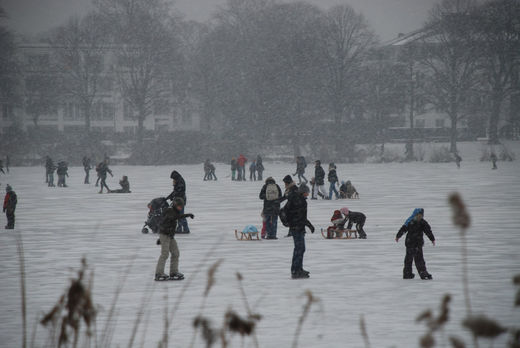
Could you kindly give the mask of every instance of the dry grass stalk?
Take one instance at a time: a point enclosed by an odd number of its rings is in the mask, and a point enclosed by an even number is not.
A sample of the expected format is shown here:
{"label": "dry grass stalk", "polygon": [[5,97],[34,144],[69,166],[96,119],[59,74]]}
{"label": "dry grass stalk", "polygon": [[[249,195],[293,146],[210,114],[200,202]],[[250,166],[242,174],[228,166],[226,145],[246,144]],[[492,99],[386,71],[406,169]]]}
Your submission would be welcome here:
{"label": "dry grass stalk", "polygon": [[360,320],[360,328],[361,334],[363,338],[365,346],[365,348],[370,348],[370,345],[369,338],[365,322],[363,315],[361,315]]}
{"label": "dry grass stalk", "polygon": [[[517,274],[517,275],[513,277],[513,284],[520,287],[520,274]],[[520,306],[520,288],[519,288],[516,294],[515,299],[515,306]]]}
{"label": "dry grass stalk", "polygon": [[25,259],[24,255],[23,242],[21,233],[16,235],[17,252],[19,257],[20,274],[21,290],[22,324],[22,347],[25,348],[27,347],[27,322],[26,299],[26,286]]}
{"label": "dry grass stalk", "polygon": [[466,347],[464,342],[460,339],[454,336],[450,336],[450,342],[453,348],[464,348]]}
{"label": "dry grass stalk", "polygon": [[194,319],[193,324],[196,332],[200,327],[202,335],[207,347],[208,348],[212,347],[217,340],[220,335],[220,330],[214,329],[212,327],[211,322],[209,319],[199,315]]}
{"label": "dry grass stalk", "polygon": [[211,289],[214,285],[216,283],[215,276],[216,272],[223,261],[223,259],[220,259],[214,263],[208,270],[207,275],[207,282],[206,287],[204,293],[204,297],[208,296]]}
{"label": "dry grass stalk", "polygon": [[470,225],[470,216],[462,199],[458,193],[452,193],[449,197],[449,202],[452,208],[454,225],[460,227],[461,247],[462,265],[463,281],[463,285],[466,309],[466,314],[469,318],[471,315],[471,306],[469,286],[469,275],[467,263],[468,256],[467,249],[466,232]]}
{"label": "dry grass stalk", "polygon": [[420,347],[425,348],[429,348],[434,347],[435,343],[435,340],[431,332],[429,332],[420,338]]}
{"label": "dry grass stalk", "polygon": [[87,337],[91,337],[91,328],[94,324],[97,312],[93,304],[90,289],[84,286],[84,277],[87,266],[86,260],[82,258],[82,266],[78,273],[77,279],[71,279],[71,285],[64,295],[60,296],[58,303],[44,317],[40,323],[45,326],[52,323],[51,332],[58,326],[60,327],[60,333],[57,344],[58,347],[68,344],[70,335],[73,334],[73,347],[77,346],[80,335],[80,325],[83,320],[86,326],[86,333]]}
{"label": "dry grass stalk", "polygon": [[309,290],[306,290],[305,293],[307,300],[303,308],[303,312],[298,321],[298,323],[294,336],[292,347],[295,348],[298,346],[298,340],[304,323],[308,315],[313,304],[319,302],[319,298],[315,297],[314,297],[313,293]]}
{"label": "dry grass stalk", "polygon": [[[144,314],[145,308],[149,307],[149,304],[153,295],[154,291],[155,288],[150,285],[149,285],[146,290],[141,301],[141,304],[138,311],[136,315],[136,318],[134,322],[134,326],[132,330],[128,346],[128,348],[132,348],[134,343],[135,338],[139,329],[139,327],[142,321],[142,318]],[[152,287],[152,289],[149,288]]]}
{"label": "dry grass stalk", "polygon": [[[243,277],[241,273],[237,272],[236,275],[237,280],[239,284],[239,289],[241,293],[245,308],[247,312],[249,319],[254,321],[255,322],[261,320],[261,315],[253,313],[248,300],[247,295],[245,291],[242,283]],[[252,337],[254,345],[257,348],[259,347],[259,343],[256,334],[257,333],[253,331]]]}

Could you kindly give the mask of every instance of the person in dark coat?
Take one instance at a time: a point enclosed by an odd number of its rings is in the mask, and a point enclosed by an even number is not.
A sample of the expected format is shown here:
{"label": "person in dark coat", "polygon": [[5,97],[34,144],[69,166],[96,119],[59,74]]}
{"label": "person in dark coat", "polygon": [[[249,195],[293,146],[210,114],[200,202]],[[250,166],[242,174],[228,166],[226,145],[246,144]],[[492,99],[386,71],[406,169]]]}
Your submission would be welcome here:
{"label": "person in dark coat", "polygon": [[258,174],[257,179],[258,181],[262,181],[263,179],[263,172],[265,169],[263,165],[263,160],[261,156],[259,155],[258,154],[256,161],[256,169]]}
{"label": "person in dark coat", "polygon": [[210,177],[210,161],[208,158],[204,163],[203,168],[204,172],[204,176],[203,181],[206,181],[211,180]]}
{"label": "person in dark coat", "polygon": [[461,156],[456,152],[454,152],[454,156],[455,162],[456,164],[458,169],[460,169],[460,165],[462,160]]}
{"label": "person in dark coat", "polygon": [[325,172],[323,168],[321,166],[321,162],[322,161],[318,160],[315,163],[315,174],[314,178],[315,182],[315,197],[319,196],[326,200],[327,196],[324,185],[325,176]]}
{"label": "person in dark coat", "polygon": [[405,279],[413,279],[415,276],[412,271],[412,262],[414,262],[421,279],[432,279],[432,275],[427,272],[426,265],[424,260],[423,251],[424,240],[423,235],[425,233],[435,247],[435,239],[430,226],[424,218],[424,209],[420,208],[416,208],[397,233],[395,240],[398,242],[401,237],[407,232],[405,243],[406,247],[406,254],[404,262],[403,277]]}
{"label": "person in dark coat", "polygon": [[293,181],[291,176],[287,175],[283,180],[285,184],[287,200],[287,202],[283,209],[286,216],[289,227],[289,231],[293,238],[294,244],[294,248],[291,269],[291,275],[293,279],[309,278],[309,272],[303,269],[303,259],[305,251],[305,227],[308,227],[313,234],[314,232],[314,227],[307,218],[307,203],[306,199],[308,196],[310,191],[306,184],[302,184],[299,189]]}
{"label": "person in dark coat", "polygon": [[210,169],[209,176],[210,180],[218,181],[216,180],[218,180],[216,176],[216,168],[214,164],[210,163],[209,168]]}
{"label": "person in dark coat", "polygon": [[360,239],[367,239],[367,235],[363,228],[366,221],[366,217],[363,213],[351,211],[345,207],[340,210],[343,215],[345,219],[343,225],[348,221],[347,230],[351,230],[354,224],[356,224],[356,230],[358,233]]}
{"label": "person in dark coat", "polygon": [[49,187],[54,187],[54,171],[56,170],[56,166],[55,166],[53,161],[48,155],[46,158],[45,169],[46,167],[46,184],[47,182]]}
{"label": "person in dark coat", "polygon": [[57,170],[58,180],[58,187],[67,187],[66,182],[66,177],[68,177],[68,166],[67,162],[63,161],[60,161],[58,164]]}
{"label": "person in dark coat", "polygon": [[[181,198],[184,203],[182,210],[180,213],[184,215],[184,208],[187,202],[186,191],[186,186],[185,181],[181,175],[181,174],[174,170],[171,174],[170,178],[172,179],[174,188],[171,194],[166,198],[172,202],[177,198]],[[179,221],[176,233],[181,233],[185,234],[190,233],[189,227],[186,219],[182,217]]]}
{"label": "person in dark coat", "polygon": [[3,212],[6,214],[7,222],[5,229],[14,229],[15,223],[15,213],[17,202],[17,196],[10,185],[6,185],[6,194],[4,198],[3,208]]}
{"label": "person in dark coat", "polygon": [[5,170],[4,172],[3,164],[2,160],[0,160],[0,173],[6,174]]}
{"label": "person in dark coat", "polygon": [[130,188],[130,184],[127,176],[123,176],[121,180],[119,182],[121,189],[115,190],[110,190],[109,193],[131,193]]}
{"label": "person in dark coat", "polygon": [[259,198],[264,201],[262,215],[265,223],[266,235],[266,239],[277,239],[277,228],[278,218],[280,210],[280,204],[285,198],[282,194],[281,188],[275,182],[274,178],[270,177],[266,179],[265,184],[260,191]]}
{"label": "person in dark coat", "polygon": [[[177,222],[188,217],[192,219],[194,218],[194,214],[184,214],[184,201],[178,197],[173,199],[172,206],[166,209],[162,216],[162,220],[159,229],[159,243],[161,246],[161,253],[157,263],[155,274],[155,281],[168,280],[180,280],[184,279],[184,275],[180,273],[178,268],[179,260],[179,252],[178,245],[174,237],[177,229]],[[169,276],[165,274],[165,264],[170,254],[170,274]]]}
{"label": "person in dark coat", "polygon": [[490,157],[492,164],[493,165],[492,168],[494,170],[498,169],[497,164],[497,157],[495,153],[493,152]]}
{"label": "person in dark coat", "polygon": [[10,156],[8,155],[6,155],[5,166],[7,174],[8,173],[10,172]]}
{"label": "person in dark coat", "polygon": [[330,201],[332,198],[333,192],[335,195],[337,200],[339,198],[339,194],[336,188],[336,185],[338,185],[339,181],[336,170],[336,167],[334,163],[330,163],[329,165],[328,182],[330,183],[329,188],[329,195],[328,197]]}
{"label": "person in dark coat", "polygon": [[346,183],[342,181],[342,185],[340,187],[340,197],[344,199],[348,198],[349,199],[355,198],[359,198],[359,194],[356,189],[352,184],[351,181],[347,181]]}
{"label": "person in dark coat", "polygon": [[238,168],[237,161],[235,157],[233,157],[230,164],[231,166],[232,177],[232,181],[235,181],[236,179],[236,172]]}
{"label": "person in dark coat", "polygon": [[100,184],[101,188],[99,192],[101,195],[103,192],[103,188],[106,188],[107,192],[107,193],[111,191],[110,190],[106,183],[107,174],[110,174],[112,178],[113,177],[113,173],[112,172],[108,166],[108,160],[105,159],[102,163],[100,163],[97,169],[98,169],[98,175],[100,179]]}
{"label": "person in dark coat", "polygon": [[85,156],[84,156],[82,160],[83,167],[85,172],[85,175],[84,184],[89,184],[89,178],[90,170],[92,169],[91,164],[91,160],[89,157]]}
{"label": "person in dark coat", "polygon": [[302,156],[297,156],[296,159],[296,173],[293,175],[298,175],[299,184],[303,183],[302,182],[302,177],[303,179],[305,184],[306,183],[309,181],[304,176],[307,165],[305,158]]}
{"label": "person in dark coat", "polygon": [[256,161],[253,160],[251,164],[250,165],[249,172],[250,170],[250,181],[256,181]]}

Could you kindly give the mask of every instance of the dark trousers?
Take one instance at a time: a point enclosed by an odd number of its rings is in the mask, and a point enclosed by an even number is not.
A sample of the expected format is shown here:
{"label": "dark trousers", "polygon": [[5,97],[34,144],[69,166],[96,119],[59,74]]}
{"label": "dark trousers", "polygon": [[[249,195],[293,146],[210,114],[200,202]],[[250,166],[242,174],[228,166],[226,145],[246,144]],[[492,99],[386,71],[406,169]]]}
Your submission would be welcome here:
{"label": "dark trousers", "polygon": [[84,168],[86,175],[84,180],[84,184],[89,184],[89,175],[90,169]]}
{"label": "dark trousers", "polygon": [[48,180],[47,178],[48,186],[50,187],[54,186],[54,173],[47,173],[47,176]]}
{"label": "dark trousers", "polygon": [[416,262],[415,263],[416,268],[420,275],[421,274],[427,273],[426,266],[423,254],[423,250],[422,247],[407,247],[406,252],[404,263],[403,275],[408,276],[413,273],[412,268],[412,262]]}
{"label": "dark trousers", "polygon": [[250,181],[256,181],[256,170],[250,170]]}
{"label": "dark trousers", "polygon": [[258,170],[258,181],[262,181],[263,179],[263,170]]}
{"label": "dark trousers", "polygon": [[290,228],[289,232],[293,238],[294,244],[294,248],[291,269],[291,273],[294,274],[302,270],[303,268],[303,259],[305,251],[305,231],[303,230]]}
{"label": "dark trousers", "polygon": [[110,190],[106,183],[106,175],[105,177],[101,177],[100,180],[100,188],[101,186],[100,192],[103,192],[103,188],[106,188],[107,192],[111,191]]}
{"label": "dark trousers", "polygon": [[304,173],[298,173],[298,178],[300,185],[302,182],[302,177],[304,181],[306,183],[309,181],[305,178]]}
{"label": "dark trousers", "polygon": [[97,187],[98,186],[101,179],[102,178],[98,175],[95,185]]}
{"label": "dark trousers", "polygon": [[[178,224],[176,232],[179,233],[188,233],[190,232],[186,217],[178,220]],[[184,206],[182,210],[180,213],[180,214],[184,214]]]}
{"label": "dark trousers", "polygon": [[265,226],[267,237],[270,238],[276,237],[277,232],[277,228],[278,216],[274,214],[272,215],[265,215],[264,220],[265,218]]}
{"label": "dark trousers", "polygon": [[364,223],[365,222],[356,224],[356,229],[360,238],[364,239],[368,236],[367,235],[363,228],[364,227]]}
{"label": "dark trousers", "polygon": [[10,210],[6,211],[7,225],[4,227],[7,229],[14,229],[15,223],[15,216],[14,211],[8,211]]}

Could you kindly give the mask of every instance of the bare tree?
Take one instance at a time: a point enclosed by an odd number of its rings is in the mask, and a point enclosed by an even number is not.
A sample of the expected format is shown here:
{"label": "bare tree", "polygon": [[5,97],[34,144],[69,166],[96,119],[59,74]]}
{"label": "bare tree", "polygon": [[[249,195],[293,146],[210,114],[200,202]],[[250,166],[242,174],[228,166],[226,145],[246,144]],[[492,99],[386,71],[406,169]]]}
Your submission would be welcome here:
{"label": "bare tree", "polygon": [[166,98],[171,90],[170,69],[176,62],[175,44],[177,39],[170,24],[175,20],[168,2],[161,0],[102,0],[97,3],[98,11],[105,16],[105,20],[113,35],[113,42],[116,46],[117,66],[117,75],[122,94],[125,99],[135,112],[135,117],[138,123],[137,130],[137,136],[138,144],[142,143],[144,131],[144,123],[147,117],[152,114],[154,103],[160,99]]}
{"label": "bare tree", "polygon": [[484,79],[487,85],[488,95],[490,96],[491,106],[489,116],[489,144],[498,144],[498,126],[503,102],[511,93],[514,89],[514,75],[520,64],[520,2],[516,0],[494,0],[485,4],[478,9],[478,13],[476,31],[478,32],[479,48],[481,55],[481,66]]}
{"label": "bare tree", "polygon": [[72,17],[68,23],[56,30],[50,41],[53,48],[57,68],[61,73],[63,85],[67,93],[73,96],[80,105],[85,121],[86,130],[89,132],[91,127],[91,117],[94,104],[99,94],[99,89],[100,81],[104,73],[104,60],[106,56],[107,33],[99,18],[96,14],[90,14],[83,18]]}
{"label": "bare tree", "polygon": [[38,129],[40,116],[56,112],[60,99],[61,94],[58,88],[58,79],[56,76],[54,71],[38,71],[34,72],[30,71],[25,75],[25,86],[24,90],[25,96],[25,109],[27,114],[31,116],[34,126]]}
{"label": "bare tree", "polygon": [[[354,102],[356,93],[355,88],[358,84],[359,71],[366,54],[376,42],[376,38],[363,15],[358,13],[348,5],[339,5],[331,8],[327,13],[322,33],[325,53],[329,73],[328,82],[328,93],[333,114],[335,126],[337,130],[341,129],[344,117],[348,115]],[[336,133],[341,137],[341,131]]]}
{"label": "bare tree", "polygon": [[437,109],[446,112],[451,121],[450,142],[450,151],[457,152],[457,128],[459,120],[464,116],[464,104],[468,99],[469,94],[476,84],[476,74],[478,59],[478,47],[473,28],[475,5],[475,0],[444,0],[435,6],[430,13],[430,18],[425,28],[427,34],[423,40],[423,45],[427,51],[422,62],[427,69],[429,75],[430,91],[429,97]]}

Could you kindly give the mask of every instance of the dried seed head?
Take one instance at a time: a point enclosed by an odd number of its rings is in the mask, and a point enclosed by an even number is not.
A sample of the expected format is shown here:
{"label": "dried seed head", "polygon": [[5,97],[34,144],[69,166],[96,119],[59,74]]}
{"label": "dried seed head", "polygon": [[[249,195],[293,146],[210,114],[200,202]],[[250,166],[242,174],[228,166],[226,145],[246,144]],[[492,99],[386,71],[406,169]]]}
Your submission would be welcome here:
{"label": "dried seed head", "polygon": [[243,279],[243,277],[240,272],[237,272],[236,275],[238,281],[242,281]]}
{"label": "dried seed head", "polygon": [[431,333],[427,333],[427,334],[421,337],[420,340],[420,347],[425,348],[430,348],[434,346],[435,345],[435,341],[433,335],[432,337]]}
{"label": "dried seed head", "polygon": [[428,322],[426,323],[428,324],[431,320],[433,316],[432,311],[428,309],[423,312],[416,318],[416,322],[418,323],[424,321]]}
{"label": "dried seed head", "polygon": [[225,316],[226,326],[227,330],[233,333],[237,333],[243,336],[248,336],[252,334],[254,330],[256,325],[255,321],[250,319],[246,320],[240,317],[238,314],[229,309]]}
{"label": "dried seed head", "polygon": [[451,295],[447,294],[445,294],[442,301],[441,306],[441,308],[439,316],[436,321],[437,326],[442,326],[449,321],[449,304],[451,300]]}
{"label": "dried seed head", "polygon": [[494,338],[504,333],[508,329],[502,328],[497,322],[482,315],[483,316],[469,317],[463,321],[463,326],[470,330],[474,336],[479,337]]}
{"label": "dried seed head", "polygon": [[215,283],[215,274],[218,268],[223,261],[223,259],[220,259],[214,263],[208,270],[207,275],[207,282],[204,294],[205,297],[207,297],[211,289]]}
{"label": "dried seed head", "polygon": [[470,228],[470,220],[471,222],[470,216],[463,201],[461,197],[458,193],[454,193],[449,196],[449,202],[452,208],[453,216],[453,223],[462,229],[462,233],[464,234],[466,229]]}
{"label": "dried seed head", "polygon": [[518,274],[514,276],[513,279],[513,284],[519,286],[520,286],[520,274]]}
{"label": "dried seed head", "polygon": [[456,337],[452,336],[450,336],[450,342],[453,348],[465,348],[465,346],[464,342],[460,339]]}

